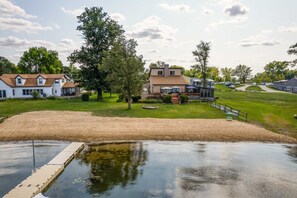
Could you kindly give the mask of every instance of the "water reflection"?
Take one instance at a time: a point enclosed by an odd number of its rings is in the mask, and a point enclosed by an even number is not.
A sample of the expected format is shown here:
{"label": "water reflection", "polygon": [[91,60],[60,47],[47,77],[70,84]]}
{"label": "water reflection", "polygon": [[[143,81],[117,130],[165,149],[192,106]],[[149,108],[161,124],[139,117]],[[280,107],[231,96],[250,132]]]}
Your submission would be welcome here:
{"label": "water reflection", "polygon": [[138,175],[142,173],[142,169],[140,167],[144,165],[147,159],[147,150],[145,150],[142,143],[124,143],[122,144],[109,144],[97,146],[91,146],[83,152],[76,158],[80,160],[80,163],[90,166],[89,181],[86,186],[90,194],[101,193],[109,190],[113,188],[114,186],[119,185],[123,188],[128,185],[134,183]]}

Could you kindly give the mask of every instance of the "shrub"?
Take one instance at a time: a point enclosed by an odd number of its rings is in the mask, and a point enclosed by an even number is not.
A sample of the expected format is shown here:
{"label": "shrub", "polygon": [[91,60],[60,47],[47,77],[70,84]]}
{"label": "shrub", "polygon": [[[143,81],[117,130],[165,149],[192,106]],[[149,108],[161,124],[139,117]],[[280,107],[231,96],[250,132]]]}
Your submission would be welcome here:
{"label": "shrub", "polygon": [[165,95],[163,98],[163,102],[169,104],[167,103],[172,103],[172,96],[170,95]]}
{"label": "shrub", "polygon": [[39,93],[35,90],[30,94],[32,95],[32,99],[37,100],[39,97]]}
{"label": "shrub", "polygon": [[47,98],[47,99],[52,100],[56,100],[56,97],[54,96],[50,96],[48,97]]}
{"label": "shrub", "polygon": [[189,97],[187,95],[183,94],[182,95],[181,93],[180,98],[182,105],[184,103],[188,103],[189,99]]}
{"label": "shrub", "polygon": [[132,96],[132,101],[133,103],[137,103],[141,98],[141,96]]}
{"label": "shrub", "polygon": [[115,102],[123,102],[124,98],[123,95],[119,95],[118,97],[119,97],[117,101]]}
{"label": "shrub", "polygon": [[83,93],[81,96],[82,101],[88,101],[89,99],[89,94],[87,93]]}

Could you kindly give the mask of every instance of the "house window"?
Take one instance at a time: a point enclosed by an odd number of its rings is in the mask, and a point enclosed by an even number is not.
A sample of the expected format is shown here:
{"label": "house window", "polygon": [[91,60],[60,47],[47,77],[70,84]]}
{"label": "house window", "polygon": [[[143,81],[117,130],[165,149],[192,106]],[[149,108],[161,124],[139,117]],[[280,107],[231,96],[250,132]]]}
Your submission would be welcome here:
{"label": "house window", "polygon": [[57,92],[57,90],[55,90],[55,95]]}
{"label": "house window", "polygon": [[43,79],[41,78],[38,79],[38,84],[41,85],[43,84]]}
{"label": "house window", "polygon": [[12,92],[13,90],[13,96],[15,96],[15,90],[13,88]]}
{"label": "house window", "polygon": [[175,75],[175,71],[170,71],[170,75]]}
{"label": "house window", "polygon": [[65,81],[64,77],[62,80],[62,83],[66,82]]}
{"label": "house window", "polygon": [[158,75],[163,75],[163,72],[162,71],[158,71]]}
{"label": "house window", "polygon": [[6,90],[0,90],[0,98],[6,98]]}
{"label": "house window", "polygon": [[18,84],[22,84],[22,82],[21,78],[18,78],[17,81]]}
{"label": "house window", "polygon": [[55,83],[58,84],[59,82],[59,80],[55,80]]}

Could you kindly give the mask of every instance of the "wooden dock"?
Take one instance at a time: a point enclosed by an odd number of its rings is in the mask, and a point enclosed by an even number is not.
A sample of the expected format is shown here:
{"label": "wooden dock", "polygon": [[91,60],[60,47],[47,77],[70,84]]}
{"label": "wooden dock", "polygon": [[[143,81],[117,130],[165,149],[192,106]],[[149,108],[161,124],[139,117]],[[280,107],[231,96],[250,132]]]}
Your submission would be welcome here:
{"label": "wooden dock", "polygon": [[69,145],[61,152],[47,164],[37,169],[32,175],[28,177],[14,188],[10,192],[3,197],[5,198],[31,198],[40,193],[62,172],[67,164],[71,161],[75,154],[77,154],[83,147],[85,143],[74,142]]}

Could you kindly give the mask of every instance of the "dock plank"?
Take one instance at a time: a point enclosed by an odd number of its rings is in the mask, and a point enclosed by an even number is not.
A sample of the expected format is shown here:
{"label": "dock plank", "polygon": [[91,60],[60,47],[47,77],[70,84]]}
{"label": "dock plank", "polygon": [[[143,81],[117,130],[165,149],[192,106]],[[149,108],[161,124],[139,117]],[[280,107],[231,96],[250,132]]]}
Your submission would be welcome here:
{"label": "dock plank", "polygon": [[33,173],[14,188],[10,192],[3,197],[6,198],[31,198],[41,192],[63,171],[65,167],[70,161],[74,156],[76,154],[84,147],[84,143],[74,142],[69,145],[47,164],[39,168]]}

